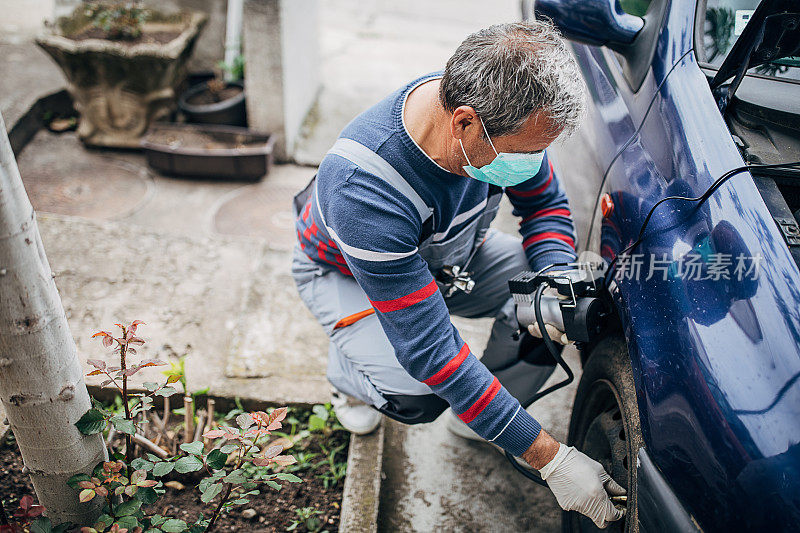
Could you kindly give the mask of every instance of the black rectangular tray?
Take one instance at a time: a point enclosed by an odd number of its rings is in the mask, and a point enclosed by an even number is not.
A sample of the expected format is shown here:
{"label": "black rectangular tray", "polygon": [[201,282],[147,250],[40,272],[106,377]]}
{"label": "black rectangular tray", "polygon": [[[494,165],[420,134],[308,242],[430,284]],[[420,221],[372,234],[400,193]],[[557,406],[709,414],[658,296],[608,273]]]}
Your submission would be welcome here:
{"label": "black rectangular tray", "polygon": [[246,128],[228,126],[189,124],[154,123],[141,142],[148,164],[153,168],[164,174],[192,177],[248,181],[257,181],[269,172],[273,162],[274,137],[270,134],[255,132]]}

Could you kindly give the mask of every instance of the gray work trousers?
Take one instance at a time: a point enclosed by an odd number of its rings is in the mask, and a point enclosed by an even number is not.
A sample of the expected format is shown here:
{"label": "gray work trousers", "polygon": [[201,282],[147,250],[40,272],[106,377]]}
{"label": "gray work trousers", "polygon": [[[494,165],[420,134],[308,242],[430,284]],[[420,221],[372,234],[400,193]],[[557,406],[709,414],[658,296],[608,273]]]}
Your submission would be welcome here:
{"label": "gray work trousers", "polygon": [[[387,396],[419,396],[433,394],[429,387],[410,376],[397,360],[394,350],[375,315],[367,316],[346,327],[334,329],[334,325],[343,318],[371,308],[371,303],[355,279],[312,261],[296,245],[294,253],[292,271],[300,296],[322,326],[330,340],[327,378],[339,390],[379,409],[387,407]],[[469,266],[475,286],[470,294],[459,291],[444,299],[451,314],[468,318],[495,317],[491,335],[481,361],[489,368],[504,368],[494,373],[499,381],[516,397],[521,400],[535,394],[552,373],[555,366],[532,365],[519,360],[520,341],[512,337],[518,328],[507,280],[520,272],[530,269],[519,239],[491,229]]]}

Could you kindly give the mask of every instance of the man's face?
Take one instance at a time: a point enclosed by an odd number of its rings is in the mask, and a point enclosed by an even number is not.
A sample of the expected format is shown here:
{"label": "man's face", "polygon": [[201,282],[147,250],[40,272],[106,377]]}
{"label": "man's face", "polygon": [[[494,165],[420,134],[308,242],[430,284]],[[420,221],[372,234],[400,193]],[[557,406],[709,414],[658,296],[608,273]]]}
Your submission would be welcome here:
{"label": "man's face", "polygon": [[[453,136],[453,143],[451,147],[451,152],[456,160],[462,162],[458,166],[459,174],[466,175],[461,167],[468,164],[461,149],[460,139],[470,163],[477,168],[491,163],[496,155],[489,142],[485,139],[483,127],[474,110],[468,106],[461,106],[454,111],[451,121],[451,132]],[[510,135],[492,137],[491,140],[497,152],[516,153],[528,153],[541,151],[548,147],[560,134],[560,130],[555,131],[551,122],[547,117],[541,114],[533,114],[525,123],[522,129],[517,133]]]}

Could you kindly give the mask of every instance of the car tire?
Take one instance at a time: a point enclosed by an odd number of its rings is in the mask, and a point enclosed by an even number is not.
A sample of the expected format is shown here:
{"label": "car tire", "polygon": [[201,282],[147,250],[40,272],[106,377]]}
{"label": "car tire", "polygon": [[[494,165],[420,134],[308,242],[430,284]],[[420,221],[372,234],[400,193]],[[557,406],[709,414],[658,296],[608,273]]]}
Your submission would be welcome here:
{"label": "car tire", "polygon": [[[638,533],[636,459],[638,451],[643,444],[633,376],[626,343],[622,338],[609,337],[599,342],[590,353],[578,386],[569,428],[568,443],[600,462],[609,474],[628,491],[626,515],[621,521],[611,524],[605,531]],[[565,512],[562,517],[562,531],[570,532],[600,531],[589,519],[575,512]]]}

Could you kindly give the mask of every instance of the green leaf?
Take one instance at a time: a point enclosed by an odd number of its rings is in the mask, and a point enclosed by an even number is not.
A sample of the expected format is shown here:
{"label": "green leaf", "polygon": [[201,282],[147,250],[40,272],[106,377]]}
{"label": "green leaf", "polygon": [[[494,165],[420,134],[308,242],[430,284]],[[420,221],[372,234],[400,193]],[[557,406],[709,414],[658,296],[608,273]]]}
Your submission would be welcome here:
{"label": "green leaf", "polygon": [[139,521],[133,516],[128,515],[119,518],[116,522],[120,528],[126,528],[130,531],[133,531],[133,529],[140,526]]}
{"label": "green leaf", "polygon": [[181,533],[187,529],[187,525],[183,520],[175,519],[168,519],[160,526],[161,530],[167,533]]}
{"label": "green leaf", "polygon": [[325,425],[325,420],[315,415],[311,415],[309,418],[309,430],[316,431],[324,429]]}
{"label": "green leaf", "polygon": [[271,480],[267,480],[266,479],[265,484],[272,488],[276,490],[281,490],[281,485]]}
{"label": "green leaf", "polygon": [[180,473],[184,473],[193,472],[199,470],[203,467],[203,463],[201,459],[193,455],[189,455],[181,458],[175,463],[175,470]]}
{"label": "green leaf", "polygon": [[313,406],[312,410],[318,417],[324,421],[327,421],[329,417],[329,413],[325,406],[320,404],[318,404]]}
{"label": "green leaf", "polygon": [[223,478],[223,482],[235,484],[244,483],[247,479],[242,469],[236,469]]}
{"label": "green leaf", "polygon": [[158,494],[153,487],[140,487],[136,493],[135,497],[142,502],[143,505],[150,505],[154,503],[158,500]]}
{"label": "green leaf", "polygon": [[238,498],[238,499],[228,502],[230,506],[237,506],[246,504],[250,502],[250,500],[246,498]]}
{"label": "green leaf", "polygon": [[114,521],[113,517],[109,515],[104,513],[97,520],[95,524],[95,528],[101,527],[104,529],[112,525]]}
{"label": "green leaf", "polygon": [[153,468],[153,463],[142,458],[136,458],[131,462],[131,466],[136,470],[140,470],[151,471]]}
{"label": "green leaf", "polygon": [[276,479],[278,479],[289,482],[296,483],[302,482],[302,479],[292,474],[288,473],[277,473],[275,476]]}
{"label": "green leaf", "polygon": [[135,425],[133,420],[128,420],[124,418],[120,417],[113,417],[111,420],[112,423],[117,430],[130,435],[135,435]]}
{"label": "green leaf", "polygon": [[[164,397],[168,397],[178,392],[174,387],[168,386],[166,386],[162,388],[155,394]],[[173,411],[177,413],[177,410]]]}
{"label": "green leaf", "polygon": [[81,474],[76,474],[72,476],[67,480],[67,484],[72,488],[76,490],[80,488],[78,484],[82,481],[89,481],[91,477],[87,474],[79,473]]}
{"label": "green leaf", "polygon": [[215,449],[210,451],[206,457],[206,462],[208,466],[212,469],[220,469],[224,467],[226,463],[228,456],[224,453],[217,449]]}
{"label": "green leaf", "polygon": [[221,452],[225,454],[229,454],[235,450],[239,448],[237,444],[227,444],[225,445],[224,445],[219,448]]}
{"label": "green leaf", "polygon": [[198,455],[202,455],[203,451],[204,445],[202,441],[196,441],[189,443],[184,443],[179,446],[181,450],[191,454]]}
{"label": "green leaf", "polygon": [[223,485],[220,483],[216,483],[206,487],[206,490],[202,492],[201,499],[202,503],[208,503],[222,491]]}
{"label": "green leaf", "polygon": [[153,468],[153,475],[156,477],[161,477],[166,475],[170,473],[175,467],[175,463],[163,461],[155,464]]}
{"label": "green leaf", "polygon": [[159,385],[158,383],[152,382],[144,382],[143,385],[144,388],[149,391],[153,391],[157,389],[158,389]]}
{"label": "green leaf", "polygon": [[39,517],[31,523],[30,529],[31,533],[52,533],[53,529],[50,519],[47,517]]}
{"label": "green leaf", "polygon": [[158,526],[164,522],[165,520],[166,522],[166,517],[161,516],[161,515],[156,514],[150,517],[150,522],[152,526]]}
{"label": "green leaf", "polygon": [[103,413],[97,409],[94,408],[87,411],[75,424],[81,433],[85,435],[92,435],[101,432],[106,426],[107,422]]}
{"label": "green leaf", "polygon": [[123,517],[131,515],[137,511],[141,507],[142,503],[140,500],[132,500],[128,500],[115,507],[114,512],[115,516],[119,517]]}

